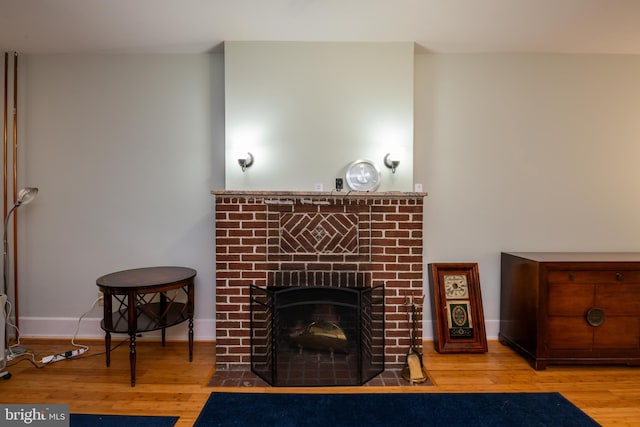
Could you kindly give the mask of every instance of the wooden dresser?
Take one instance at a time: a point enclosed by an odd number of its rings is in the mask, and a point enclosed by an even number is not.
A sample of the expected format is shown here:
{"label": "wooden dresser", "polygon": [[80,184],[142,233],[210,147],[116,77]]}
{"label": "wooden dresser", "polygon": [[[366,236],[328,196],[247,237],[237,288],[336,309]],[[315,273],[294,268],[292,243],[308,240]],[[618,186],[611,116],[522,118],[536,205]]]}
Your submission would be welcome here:
{"label": "wooden dresser", "polygon": [[528,253],[501,253],[501,307],[499,340],[522,354],[534,369],[543,369],[550,364],[617,364],[640,365],[640,253],[571,253],[532,252]]}

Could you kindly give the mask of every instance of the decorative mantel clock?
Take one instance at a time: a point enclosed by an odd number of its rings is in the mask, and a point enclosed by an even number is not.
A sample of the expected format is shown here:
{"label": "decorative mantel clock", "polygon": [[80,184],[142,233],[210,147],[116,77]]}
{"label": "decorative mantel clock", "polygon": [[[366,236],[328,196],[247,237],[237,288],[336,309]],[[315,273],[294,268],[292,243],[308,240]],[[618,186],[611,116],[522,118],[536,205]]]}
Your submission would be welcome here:
{"label": "decorative mantel clock", "polygon": [[434,347],[440,353],[480,353],[487,352],[487,344],[481,295],[478,267],[477,263],[436,263],[428,265],[429,271],[432,314],[434,329]]}
{"label": "decorative mantel clock", "polygon": [[348,164],[346,171],[346,182],[349,188],[354,191],[373,191],[377,190],[381,182],[381,173],[375,163],[369,160],[357,160]]}

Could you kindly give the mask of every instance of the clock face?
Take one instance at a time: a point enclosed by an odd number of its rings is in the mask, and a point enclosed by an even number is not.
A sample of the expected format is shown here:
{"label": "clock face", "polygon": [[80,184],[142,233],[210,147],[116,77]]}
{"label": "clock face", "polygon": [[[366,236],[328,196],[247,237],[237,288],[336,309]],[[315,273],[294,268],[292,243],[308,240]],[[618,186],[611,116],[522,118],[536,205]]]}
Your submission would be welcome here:
{"label": "clock face", "polygon": [[446,297],[447,299],[456,298],[468,298],[468,287],[466,275],[444,275],[444,286]]}
{"label": "clock face", "polygon": [[374,191],[379,187],[381,180],[381,173],[374,163],[368,160],[358,160],[349,164],[346,171],[346,183],[351,190],[358,191]]}

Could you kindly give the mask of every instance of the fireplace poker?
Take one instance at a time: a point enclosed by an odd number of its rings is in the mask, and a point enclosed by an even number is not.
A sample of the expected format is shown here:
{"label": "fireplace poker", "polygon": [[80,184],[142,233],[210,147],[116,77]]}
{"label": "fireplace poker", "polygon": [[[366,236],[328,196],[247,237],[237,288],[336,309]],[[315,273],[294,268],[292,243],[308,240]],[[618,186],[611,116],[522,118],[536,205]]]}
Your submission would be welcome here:
{"label": "fireplace poker", "polygon": [[405,305],[411,306],[410,315],[411,328],[410,333],[410,346],[407,354],[405,367],[402,372],[403,378],[413,384],[421,383],[427,380],[422,360],[423,356],[418,345],[416,343],[417,335],[418,308],[422,306],[418,306],[413,300],[412,296],[410,302],[405,302]]}

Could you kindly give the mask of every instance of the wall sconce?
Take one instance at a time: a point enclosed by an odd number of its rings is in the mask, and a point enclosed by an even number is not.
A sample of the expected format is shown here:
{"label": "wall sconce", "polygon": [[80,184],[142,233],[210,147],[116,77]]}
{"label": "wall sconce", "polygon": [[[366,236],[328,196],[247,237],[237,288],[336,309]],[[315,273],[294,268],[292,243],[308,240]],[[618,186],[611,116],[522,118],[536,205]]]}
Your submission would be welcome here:
{"label": "wall sconce", "polygon": [[394,173],[395,175],[396,170],[400,163],[400,161],[398,160],[392,160],[391,157],[391,153],[388,153],[384,158],[384,162],[385,166],[391,169],[392,173]]}
{"label": "wall sconce", "polygon": [[247,152],[247,157],[245,158],[239,158],[238,161],[243,173],[245,172],[246,168],[250,167],[253,163],[254,159],[253,155],[249,152]]}

